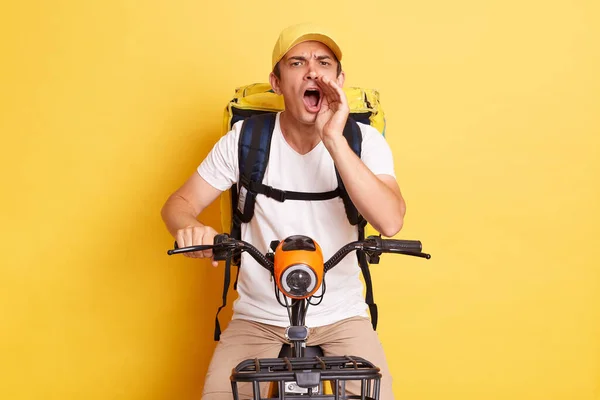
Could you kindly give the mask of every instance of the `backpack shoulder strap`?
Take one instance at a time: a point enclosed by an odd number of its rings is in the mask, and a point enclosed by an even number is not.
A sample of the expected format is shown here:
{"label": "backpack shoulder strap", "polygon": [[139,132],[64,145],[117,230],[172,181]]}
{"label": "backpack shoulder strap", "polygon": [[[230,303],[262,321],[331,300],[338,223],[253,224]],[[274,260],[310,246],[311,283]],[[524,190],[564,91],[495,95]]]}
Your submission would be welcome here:
{"label": "backpack shoulder strap", "polygon": [[[364,278],[366,291],[365,296],[365,301],[368,306],[370,312],[373,329],[376,330],[378,319],[378,311],[377,306],[374,300],[372,280],[366,255],[364,251],[360,250],[357,253],[358,262]],[[336,173],[338,181],[338,187],[340,190],[348,219],[352,225],[357,225],[358,231],[358,240],[363,240],[365,237],[365,227],[367,222],[358,211],[352,202],[345,188],[341,177],[336,168]],[[362,149],[362,133],[357,122],[349,116],[344,131],[344,136],[355,154],[360,158]]]}
{"label": "backpack shoulder strap", "polygon": [[[243,121],[238,144],[239,178],[240,182],[255,180],[262,181],[269,158],[271,138],[275,124],[276,113],[266,113],[253,116]],[[231,197],[232,215],[230,236],[241,241],[241,224],[252,219],[256,197],[256,193],[250,192],[242,185],[234,184],[230,190]],[[234,290],[236,290],[239,273],[240,257],[237,253],[226,260],[224,275],[224,282],[222,298],[222,303],[217,312],[215,319],[214,341],[219,341],[221,332],[218,316],[220,312],[226,305],[228,289],[230,285],[231,271],[232,264],[238,267],[234,284]]]}
{"label": "backpack shoulder strap", "polygon": [[243,123],[239,139],[238,149],[239,181],[235,188],[237,192],[233,212],[234,218],[231,218],[238,224],[249,222],[252,218],[254,213],[254,207],[257,193],[249,190],[249,182],[262,182],[269,159],[272,134],[275,126],[276,117],[276,113],[265,113],[248,118]]}
{"label": "backpack shoulder strap", "polygon": [[[356,121],[350,117],[348,117],[343,134],[354,153],[360,158],[362,149],[362,133]],[[349,221],[352,225],[356,225],[360,222],[362,218],[351,200],[346,190],[343,182],[337,168],[335,170],[338,182],[338,190],[340,190],[340,195],[343,201],[347,216]]]}

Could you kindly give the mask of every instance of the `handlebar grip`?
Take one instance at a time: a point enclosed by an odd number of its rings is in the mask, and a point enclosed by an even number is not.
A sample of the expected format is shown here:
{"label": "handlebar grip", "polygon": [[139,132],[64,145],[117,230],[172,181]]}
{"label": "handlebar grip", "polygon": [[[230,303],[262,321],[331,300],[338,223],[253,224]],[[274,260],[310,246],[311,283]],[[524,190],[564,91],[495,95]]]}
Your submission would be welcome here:
{"label": "handlebar grip", "polygon": [[422,245],[421,241],[415,240],[408,240],[386,239],[382,239],[381,242],[382,250],[395,250],[415,252],[422,252]]}

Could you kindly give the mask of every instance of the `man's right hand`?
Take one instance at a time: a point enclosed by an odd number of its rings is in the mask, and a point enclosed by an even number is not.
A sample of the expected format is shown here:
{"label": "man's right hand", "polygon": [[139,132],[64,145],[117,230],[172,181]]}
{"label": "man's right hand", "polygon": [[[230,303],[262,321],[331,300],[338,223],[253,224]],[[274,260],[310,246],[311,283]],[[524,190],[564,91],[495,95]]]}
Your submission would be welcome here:
{"label": "man's right hand", "polygon": [[[161,211],[162,217],[169,231],[177,241],[177,244],[179,248],[195,245],[212,245],[217,232],[212,227],[203,225],[196,219],[206,207],[219,197],[222,192],[212,186],[207,182],[195,171],[188,180],[168,198]],[[208,258],[213,256],[212,250],[207,250],[189,253],[184,253],[186,257],[197,258]],[[213,260],[212,264],[216,267],[219,264]]]}
{"label": "man's right hand", "polygon": [[[218,233],[216,230],[208,226],[191,226],[177,230],[176,235],[177,244],[179,248],[198,245],[212,245],[214,242],[214,238]],[[185,256],[192,258],[212,258],[213,254],[212,250],[206,250],[202,251],[184,253]],[[212,265],[217,268],[218,264],[216,261],[212,260]]]}

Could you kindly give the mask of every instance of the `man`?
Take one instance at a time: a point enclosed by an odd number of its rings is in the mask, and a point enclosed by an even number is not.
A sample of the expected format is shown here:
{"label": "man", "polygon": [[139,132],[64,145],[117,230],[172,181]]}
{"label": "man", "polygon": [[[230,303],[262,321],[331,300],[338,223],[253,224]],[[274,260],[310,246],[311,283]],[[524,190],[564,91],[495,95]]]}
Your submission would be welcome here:
{"label": "man", "polygon": [[[382,136],[372,127],[359,123],[363,137],[361,158],[357,157],[342,134],[349,114],[348,102],[342,89],[346,75],[341,69],[342,52],[336,41],[321,28],[308,24],[300,24],[283,30],[274,48],[272,62],[273,71],[269,77],[273,90],[284,97],[285,110],[277,115],[270,148],[270,157],[263,183],[279,189],[300,192],[325,192],[337,189],[336,167],[355,207],[373,227],[386,236],[393,236],[401,229],[405,212],[405,204],[395,178],[391,151]],[[289,324],[287,310],[279,305],[274,295],[269,273],[244,253],[242,258],[233,318],[221,336],[207,374],[202,398],[212,400],[231,398],[230,374],[233,367],[247,358],[276,358],[284,342],[284,330]],[[368,316],[356,257],[349,256],[327,274],[327,289],[321,305],[309,308],[305,321],[309,329],[308,345],[320,345],[326,356],[352,354],[365,358],[380,367],[383,375],[381,396],[383,400],[393,399],[392,382],[383,350]],[[264,253],[272,240],[281,240],[292,235],[302,234],[312,238],[322,247],[325,260],[344,245],[357,239],[357,227],[349,224],[341,198],[319,201],[277,201],[258,194],[253,219],[242,227],[242,239],[251,243]],[[222,137],[189,180],[168,199],[162,210],[163,220],[180,247],[212,243],[217,231],[198,222],[197,216],[224,191],[238,180],[238,142],[241,126],[239,121],[228,134]],[[212,257],[211,250],[187,254],[195,258]],[[241,394],[251,396],[251,387],[240,389]],[[359,388],[348,385],[348,391],[356,393]]]}

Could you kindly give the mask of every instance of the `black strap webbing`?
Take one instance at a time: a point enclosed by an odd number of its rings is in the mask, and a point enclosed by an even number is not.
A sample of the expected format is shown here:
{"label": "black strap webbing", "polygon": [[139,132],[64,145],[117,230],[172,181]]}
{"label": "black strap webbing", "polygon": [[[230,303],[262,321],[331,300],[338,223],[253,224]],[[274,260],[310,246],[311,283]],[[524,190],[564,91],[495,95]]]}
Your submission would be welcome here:
{"label": "black strap webbing", "polygon": [[[358,260],[363,276],[365,283],[366,290],[365,297],[365,301],[368,306],[370,312],[372,325],[374,330],[376,330],[378,321],[378,311],[376,303],[374,302],[373,287],[370,271],[365,252],[361,250],[358,250],[357,253]],[[363,218],[359,225],[358,232],[359,230],[359,240],[364,240],[364,234],[366,222]]]}
{"label": "black strap webbing", "polygon": [[338,197],[341,192],[339,188],[326,192],[304,192],[286,191],[274,188],[260,182],[248,181],[242,178],[242,184],[247,187],[248,190],[252,192],[264,195],[267,197],[272,198],[280,202],[283,202],[287,200],[314,201],[320,201],[329,200]]}
{"label": "black strap webbing", "polygon": [[375,331],[377,327],[378,317],[378,311],[377,306],[374,301],[373,291],[372,286],[372,281],[368,264],[367,262],[365,253],[363,251],[359,251],[358,257],[360,266],[363,273],[366,288],[365,301],[369,308],[373,328]]}
{"label": "black strap webbing", "polygon": [[218,309],[215,319],[215,323],[214,340],[219,341],[220,339],[221,329],[219,321],[218,316],[221,310],[226,306],[228,289],[230,284],[231,272],[231,255],[230,253],[226,260],[224,275],[224,284],[222,298],[222,305]]}

